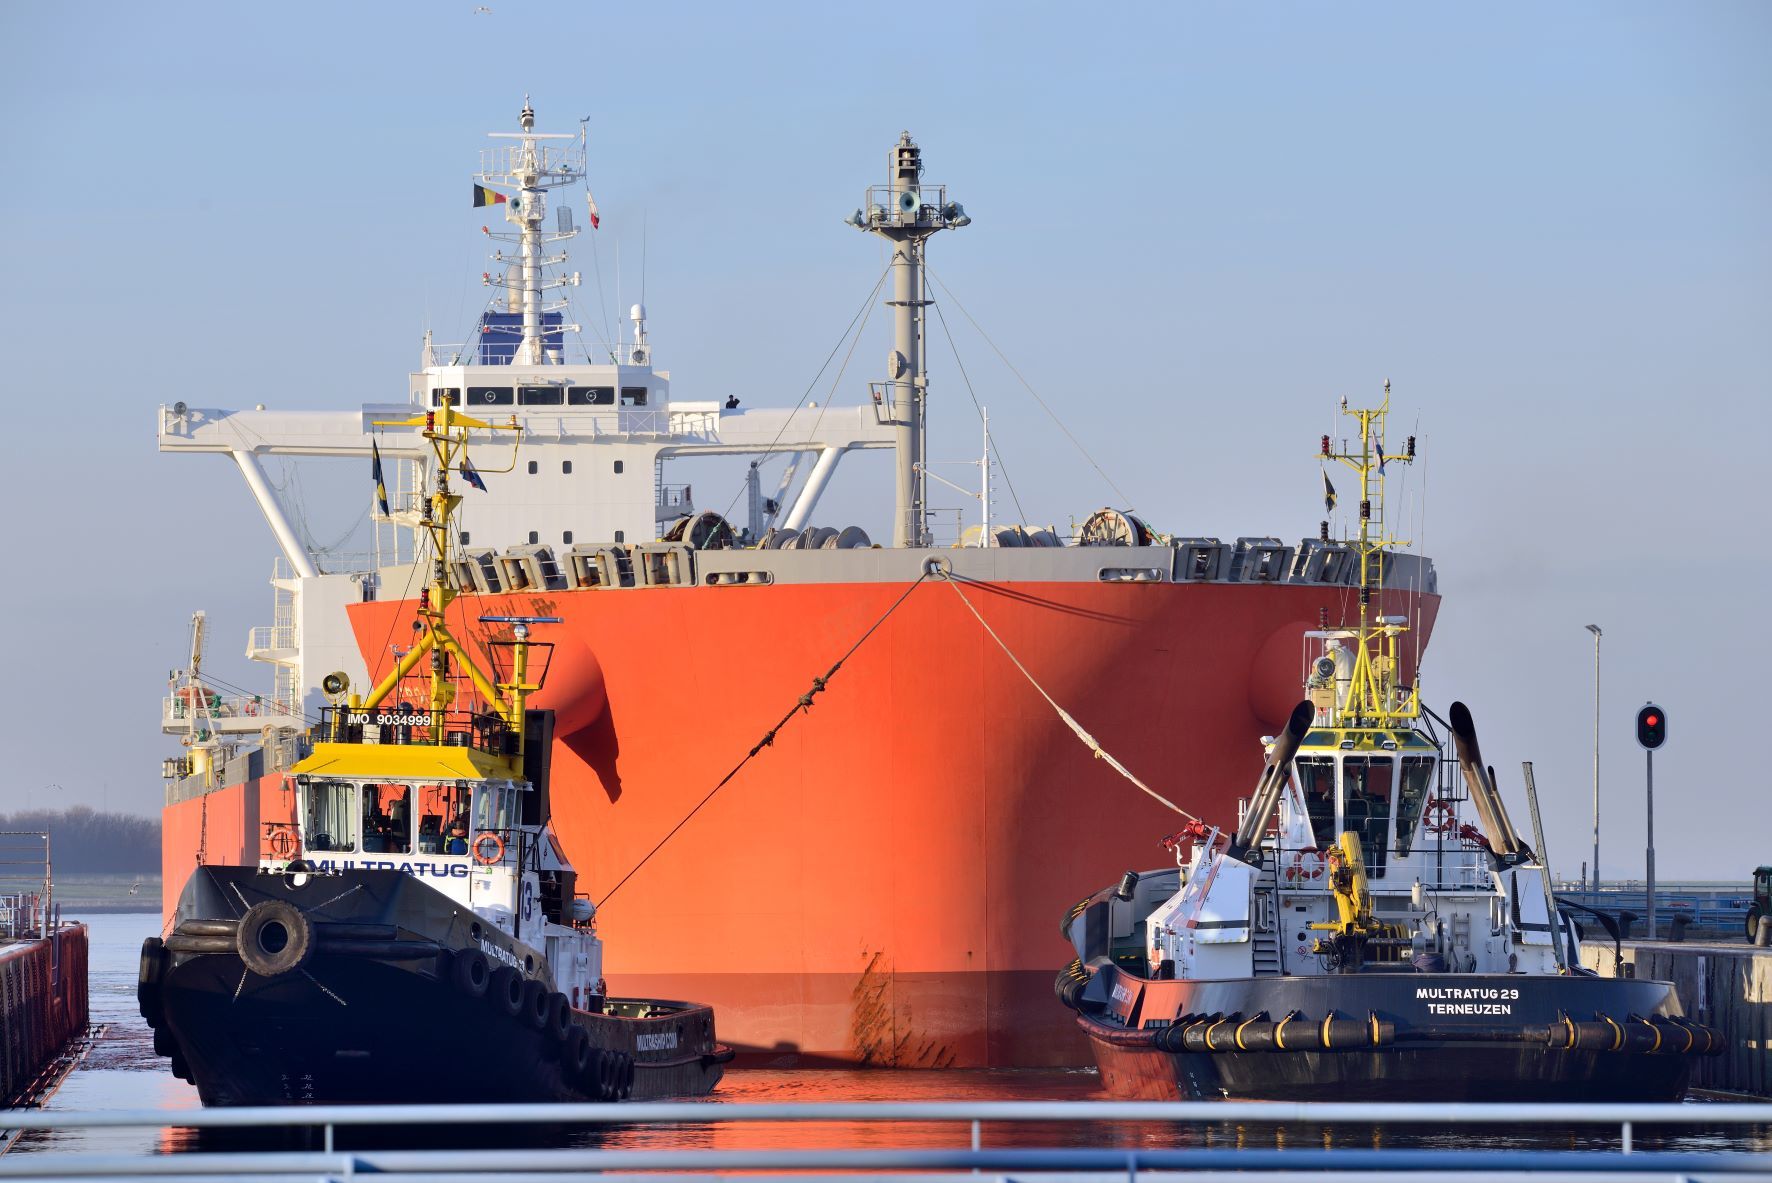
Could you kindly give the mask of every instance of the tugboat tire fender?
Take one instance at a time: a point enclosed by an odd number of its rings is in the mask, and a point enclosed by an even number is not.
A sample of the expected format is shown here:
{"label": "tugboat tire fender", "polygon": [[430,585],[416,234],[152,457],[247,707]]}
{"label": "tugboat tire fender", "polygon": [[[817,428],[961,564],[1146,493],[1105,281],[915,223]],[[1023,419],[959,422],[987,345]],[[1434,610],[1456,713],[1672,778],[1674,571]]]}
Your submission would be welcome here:
{"label": "tugboat tire fender", "polygon": [[569,1033],[562,1050],[562,1071],[569,1084],[587,1094],[591,1091],[583,1087],[585,1076],[592,1065],[594,1052],[588,1034],[584,1028],[574,1025]]}
{"label": "tugboat tire fender", "polygon": [[[299,908],[283,900],[266,900],[253,905],[239,921],[237,949],[242,961],[248,969],[262,977],[275,978],[301,969],[313,955],[315,944],[313,926]],[[215,939],[198,937],[193,940]]]}
{"label": "tugboat tire fender", "polygon": [[543,1029],[563,1046],[570,1036],[571,1031],[575,1029],[572,1018],[572,1006],[564,994],[556,992],[548,995],[547,1021]]}
{"label": "tugboat tire fender", "polygon": [[483,998],[487,992],[491,975],[489,963],[484,953],[477,949],[463,949],[455,954],[451,968],[451,979],[456,988],[471,999]]}
{"label": "tugboat tire fender", "polygon": [[531,1026],[539,1030],[546,1030],[549,1021],[551,993],[542,981],[531,979],[525,982],[523,988],[523,1014]]}
{"label": "tugboat tire fender", "polygon": [[497,1007],[511,1017],[521,1017],[525,1008],[525,980],[520,970],[510,966],[502,966],[493,972],[487,994]]}
{"label": "tugboat tire fender", "polygon": [[163,993],[163,982],[166,969],[167,957],[162,940],[156,937],[149,937],[143,941],[138,972],[138,1006],[143,1017],[151,1027],[158,1027],[164,1020]]}

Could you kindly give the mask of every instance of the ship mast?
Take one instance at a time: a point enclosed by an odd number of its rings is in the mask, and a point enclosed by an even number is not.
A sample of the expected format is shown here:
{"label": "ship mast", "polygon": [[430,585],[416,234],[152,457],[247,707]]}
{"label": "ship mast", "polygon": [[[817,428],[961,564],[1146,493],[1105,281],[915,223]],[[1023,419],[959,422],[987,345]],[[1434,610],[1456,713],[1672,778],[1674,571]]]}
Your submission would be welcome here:
{"label": "ship mast", "polygon": [[923,348],[925,311],[924,259],[926,239],[942,229],[962,227],[971,221],[959,204],[947,202],[945,186],[923,186],[920,150],[906,131],[891,151],[889,185],[868,187],[865,206],[847,219],[849,224],[883,238],[892,244],[893,295],[887,303],[894,313],[894,346],[877,406],[887,405],[896,437],[894,547],[929,546],[927,511],[926,397],[928,389],[925,352]]}
{"label": "ship mast", "polygon": [[[544,314],[566,308],[566,302],[544,304],[544,292],[553,288],[579,285],[577,272],[551,280],[542,279],[542,268],[565,262],[566,253],[547,254],[546,247],[577,236],[564,212],[556,232],[543,233],[541,226],[546,214],[546,191],[575,183],[585,178],[585,131],[574,134],[535,133],[535,113],[526,95],[520,118],[520,133],[488,133],[492,138],[516,140],[514,145],[483,150],[476,180],[487,187],[516,190],[505,203],[505,220],[517,228],[514,233],[486,231],[488,238],[517,245],[517,258],[507,258],[502,249],[494,253],[493,261],[507,265],[499,284],[507,289],[512,310],[522,313],[521,338],[511,359],[513,365],[560,364],[565,332],[579,330],[577,325],[546,326]],[[577,141],[576,145],[554,146],[540,141]]]}
{"label": "ship mast", "polygon": [[1341,462],[1359,475],[1358,534],[1351,542],[1359,565],[1359,608],[1354,640],[1353,664],[1347,690],[1333,709],[1333,725],[1344,727],[1371,727],[1420,717],[1419,686],[1404,693],[1397,680],[1400,667],[1399,638],[1407,629],[1407,619],[1374,614],[1374,591],[1381,593],[1385,582],[1385,558],[1390,548],[1410,544],[1389,534],[1384,511],[1384,482],[1388,463],[1412,464],[1415,458],[1415,438],[1408,437],[1403,455],[1387,455],[1384,447],[1391,388],[1387,378],[1380,407],[1349,409],[1343,399],[1342,413],[1358,422],[1358,439],[1352,448],[1344,440],[1338,452],[1327,434],[1320,441],[1321,457]]}

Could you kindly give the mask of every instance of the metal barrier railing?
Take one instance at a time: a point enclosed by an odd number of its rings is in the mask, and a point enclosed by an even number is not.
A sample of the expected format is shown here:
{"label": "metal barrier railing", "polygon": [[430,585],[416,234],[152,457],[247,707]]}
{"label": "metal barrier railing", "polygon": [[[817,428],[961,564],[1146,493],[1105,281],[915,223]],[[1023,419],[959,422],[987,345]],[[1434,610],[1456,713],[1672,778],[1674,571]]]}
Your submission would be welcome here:
{"label": "metal barrier railing", "polygon": [[[179,1152],[155,1156],[108,1154],[12,1155],[0,1160],[0,1178],[172,1176],[344,1176],[371,1172],[423,1177],[583,1171],[951,1172],[1084,1172],[1127,1179],[1150,1169],[1258,1172],[1269,1178],[1336,1173],[1457,1172],[1461,1174],[1591,1173],[1772,1173],[1772,1153],[1736,1149],[1643,1151],[1635,1147],[1640,1127],[1772,1127],[1772,1103],[1652,1104],[1478,1104],[1005,1101],[999,1102],[737,1103],[682,1102],[587,1104],[342,1106],[73,1112],[9,1111],[0,1124],[22,1131],[133,1127],[320,1131],[322,1151]],[[334,1146],[338,1127],[495,1126],[702,1126],[741,1123],[909,1123],[951,1124],[970,1135],[968,1146],[905,1149],[812,1148],[808,1149],[615,1149],[568,1147],[338,1151]],[[1443,1149],[1187,1147],[984,1146],[985,1123],[1036,1123],[1359,1126],[1504,1127],[1515,1137],[1526,1127],[1617,1129],[1616,1150],[1482,1150],[1461,1132]],[[1772,1128],[1756,1136],[1772,1141]]]}

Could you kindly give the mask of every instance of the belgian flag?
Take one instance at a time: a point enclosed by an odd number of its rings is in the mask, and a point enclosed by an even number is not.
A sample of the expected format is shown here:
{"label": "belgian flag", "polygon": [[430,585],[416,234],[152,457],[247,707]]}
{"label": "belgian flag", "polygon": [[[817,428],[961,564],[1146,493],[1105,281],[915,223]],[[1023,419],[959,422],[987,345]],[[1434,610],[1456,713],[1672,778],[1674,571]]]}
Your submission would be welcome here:
{"label": "belgian flag", "polygon": [[475,185],[473,205],[477,208],[509,202],[508,196],[479,185]]}
{"label": "belgian flag", "polygon": [[380,513],[384,518],[390,516],[389,504],[387,499],[381,459],[376,441],[372,439],[372,476],[375,486],[376,495]]}

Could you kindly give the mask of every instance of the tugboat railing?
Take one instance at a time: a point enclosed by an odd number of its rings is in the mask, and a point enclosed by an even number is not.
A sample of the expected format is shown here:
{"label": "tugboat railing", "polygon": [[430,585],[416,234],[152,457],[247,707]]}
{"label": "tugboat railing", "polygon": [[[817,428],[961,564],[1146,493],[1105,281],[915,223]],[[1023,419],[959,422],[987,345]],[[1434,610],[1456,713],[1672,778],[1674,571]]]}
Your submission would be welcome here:
{"label": "tugboat railing", "polygon": [[[67,1112],[13,1109],[0,1124],[20,1132],[141,1128],[315,1130],[321,1134],[321,1151],[176,1152],[145,1157],[139,1154],[15,1153],[0,1161],[0,1178],[269,1177],[395,1174],[410,1179],[551,1172],[621,1171],[870,1173],[915,1170],[925,1178],[965,1178],[986,1170],[1002,1178],[1058,1171],[1101,1178],[1131,1178],[1154,1169],[1257,1172],[1269,1179],[1434,1171],[1503,1177],[1610,1174],[1646,1177],[1772,1172],[1772,1153],[1746,1149],[1772,1125],[1772,1102],[1680,1104],[1014,1101],[845,1103],[661,1102],[586,1104],[326,1106]],[[336,1150],[340,1127],[505,1126],[677,1126],[907,1122],[949,1124],[969,1135],[966,1145],[927,1148],[696,1149],[683,1139],[658,1149],[575,1147]],[[1101,1129],[1091,1129],[1092,1146],[985,1146],[985,1123],[1249,1125],[1464,1127],[1444,1148],[1291,1147],[1280,1149],[1202,1145],[1173,1148],[1105,1145]],[[1617,1149],[1543,1150],[1517,1148],[1522,1127],[1565,1129],[1571,1126],[1618,1130]],[[1636,1144],[1641,1127],[1727,1127],[1739,1138],[1712,1143],[1725,1149],[1643,1151]],[[1477,1127],[1508,1130],[1507,1144],[1482,1150]]]}

